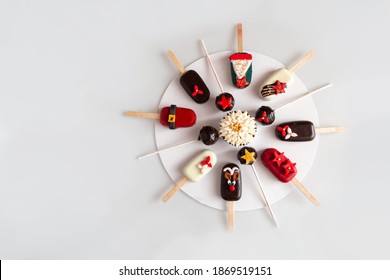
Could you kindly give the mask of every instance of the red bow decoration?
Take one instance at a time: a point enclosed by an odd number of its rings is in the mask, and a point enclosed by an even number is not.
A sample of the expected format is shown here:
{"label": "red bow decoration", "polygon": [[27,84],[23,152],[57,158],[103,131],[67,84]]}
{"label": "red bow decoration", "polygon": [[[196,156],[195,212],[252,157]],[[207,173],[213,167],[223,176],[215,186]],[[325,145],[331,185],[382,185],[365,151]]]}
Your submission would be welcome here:
{"label": "red bow decoration", "polygon": [[202,167],[203,166],[206,165],[211,168],[212,166],[211,162],[210,164],[211,159],[210,156],[207,156],[205,160],[204,160],[200,163]]}
{"label": "red bow decoration", "polygon": [[192,92],[192,96],[194,97],[199,94],[200,95],[204,93],[202,90],[201,91],[197,85],[194,85],[194,91]]}
{"label": "red bow decoration", "polygon": [[265,123],[269,123],[269,119],[265,116],[267,115],[266,111],[264,111],[261,116],[262,117],[258,118],[258,121],[261,122],[263,121]]}
{"label": "red bow decoration", "polygon": [[289,127],[290,126],[286,125],[283,127],[278,126],[277,129],[277,130],[281,132],[282,136],[284,137],[286,136],[286,132]]}

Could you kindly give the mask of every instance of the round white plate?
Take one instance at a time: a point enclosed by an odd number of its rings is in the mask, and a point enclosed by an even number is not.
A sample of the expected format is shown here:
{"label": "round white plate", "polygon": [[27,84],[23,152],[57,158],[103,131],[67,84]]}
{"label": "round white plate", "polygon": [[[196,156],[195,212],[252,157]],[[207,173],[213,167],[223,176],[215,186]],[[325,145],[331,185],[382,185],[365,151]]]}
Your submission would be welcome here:
{"label": "round white plate", "polygon": [[[188,195],[201,203],[214,208],[224,210],[226,209],[226,202],[220,197],[220,183],[221,169],[226,163],[233,162],[240,166],[242,175],[242,198],[235,203],[234,211],[245,211],[258,209],[265,206],[257,181],[251,166],[240,165],[237,158],[237,152],[240,148],[233,147],[221,139],[217,143],[211,146],[204,145],[201,141],[168,150],[159,154],[164,167],[174,182],[178,182],[183,176],[182,169],[190,159],[205,149],[209,149],[217,153],[218,161],[213,170],[200,181],[196,183],[189,182],[181,189]],[[318,136],[312,142],[284,142],[276,139],[274,131],[276,126],[281,122],[298,120],[309,120],[318,126],[318,117],[315,105],[310,97],[305,97],[275,112],[276,119],[272,125],[266,126],[259,124],[255,141],[249,145],[255,148],[258,153],[258,159],[254,164],[270,203],[274,203],[283,198],[291,191],[298,191],[292,183],[281,183],[261,164],[260,155],[262,150],[273,147],[282,152],[293,162],[297,163],[298,174],[295,178],[302,180],[309,171],[315,157],[318,146]],[[193,69],[203,78],[211,93],[209,101],[204,104],[196,104],[179,85],[180,74],[170,83],[163,96],[160,103],[160,108],[174,104],[178,106],[193,109],[197,115],[197,121],[194,127],[171,130],[157,122],[155,126],[155,133],[157,148],[161,149],[198,138],[200,129],[205,125],[210,125],[219,130],[219,120],[228,113],[220,111],[215,107],[215,97],[221,93],[216,80],[206,59],[201,58],[185,68],[188,70]],[[233,94],[235,101],[234,110],[246,111],[253,116],[258,108],[263,105],[275,108],[308,91],[300,79],[296,75],[293,82],[289,83],[286,92],[270,101],[264,101],[258,95],[258,89],[262,80],[271,72],[285,66],[273,58],[260,54],[250,52],[253,56],[253,73],[251,85],[244,89],[237,89],[232,84],[230,72],[230,63],[228,58],[233,52],[224,51],[210,55],[225,91]],[[173,186],[165,186],[167,191]]]}

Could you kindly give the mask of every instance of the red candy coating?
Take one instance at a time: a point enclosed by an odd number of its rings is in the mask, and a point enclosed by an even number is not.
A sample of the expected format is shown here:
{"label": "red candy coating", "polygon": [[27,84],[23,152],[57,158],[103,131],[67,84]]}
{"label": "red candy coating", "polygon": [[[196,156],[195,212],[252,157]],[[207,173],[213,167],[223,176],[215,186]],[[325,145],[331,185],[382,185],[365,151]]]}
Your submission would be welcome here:
{"label": "red candy coating", "polygon": [[291,162],[284,154],[273,148],[268,148],[262,152],[261,156],[261,160],[267,169],[276,177],[282,182],[286,183],[290,181],[295,177],[297,173],[296,164]]}
{"label": "red candy coating", "polygon": [[[185,127],[189,127],[193,126],[196,122],[196,115],[194,111],[190,109],[186,108],[177,107],[176,109],[175,124],[176,128]],[[160,113],[160,123],[165,126],[169,126],[168,119],[170,112],[170,107],[163,107]]]}

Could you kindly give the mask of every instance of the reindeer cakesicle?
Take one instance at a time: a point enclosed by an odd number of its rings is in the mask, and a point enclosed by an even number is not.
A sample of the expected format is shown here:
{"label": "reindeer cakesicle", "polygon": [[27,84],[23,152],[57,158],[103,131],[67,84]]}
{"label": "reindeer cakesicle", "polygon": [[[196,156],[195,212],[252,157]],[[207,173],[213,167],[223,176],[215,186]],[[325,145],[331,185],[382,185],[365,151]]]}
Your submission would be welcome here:
{"label": "reindeer cakesicle", "polygon": [[240,168],[236,164],[232,163],[228,163],[222,168],[220,189],[222,198],[227,201],[228,211],[228,227],[231,232],[234,228],[234,201],[241,199],[242,189],[242,182]]}

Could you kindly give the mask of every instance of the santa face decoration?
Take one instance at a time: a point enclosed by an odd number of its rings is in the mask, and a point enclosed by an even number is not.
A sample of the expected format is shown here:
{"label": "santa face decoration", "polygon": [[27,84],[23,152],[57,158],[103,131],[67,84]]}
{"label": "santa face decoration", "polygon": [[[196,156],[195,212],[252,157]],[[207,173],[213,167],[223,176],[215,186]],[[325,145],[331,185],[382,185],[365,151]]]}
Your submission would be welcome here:
{"label": "santa face decoration", "polygon": [[240,168],[235,164],[231,163],[225,165],[222,169],[221,178],[221,196],[224,200],[229,201],[236,201],[240,199],[241,198],[242,190],[242,184]]}
{"label": "santa face decoration", "polygon": [[236,53],[234,54],[229,57],[231,65],[231,76],[233,84],[236,88],[242,89],[247,87],[250,83],[252,78],[252,55],[248,53],[240,52],[242,53]]}

